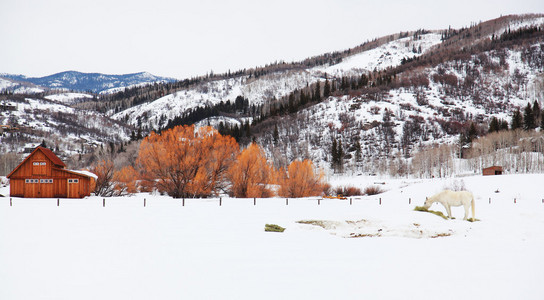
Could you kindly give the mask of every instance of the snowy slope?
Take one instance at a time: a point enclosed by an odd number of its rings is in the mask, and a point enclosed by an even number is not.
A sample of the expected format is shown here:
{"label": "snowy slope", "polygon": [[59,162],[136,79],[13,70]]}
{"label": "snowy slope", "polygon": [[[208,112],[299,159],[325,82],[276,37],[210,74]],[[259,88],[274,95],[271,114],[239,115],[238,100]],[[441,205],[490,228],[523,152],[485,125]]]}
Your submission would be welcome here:
{"label": "snowy slope", "polygon": [[[355,198],[351,206],[347,200],[322,200],[319,206],[315,198],[290,199],[287,206],[284,199],[258,199],[255,207],[252,199],[223,198],[221,207],[217,199],[187,199],[183,207],[181,201],[158,195],[141,194],[131,197],[106,199],[106,206],[102,208],[102,198],[62,199],[58,208],[55,199],[14,199],[12,208],[8,197],[0,198],[0,237],[5,247],[0,247],[0,279],[3,284],[0,294],[1,299],[185,299],[435,299],[540,299],[544,293],[541,250],[544,246],[544,205],[541,200],[544,191],[541,185],[533,184],[544,180],[543,175],[484,176],[463,178],[464,184],[476,195],[476,217],[481,220],[473,223],[462,221],[463,208],[451,208],[456,220],[446,220],[431,214],[412,211],[426,197],[450,184],[449,180],[419,180],[357,177],[337,179],[343,183],[350,182],[361,188],[376,181],[383,182],[387,192],[377,196]],[[279,224],[287,229],[282,233],[263,232],[266,223]],[[319,220],[323,226],[296,223],[302,220]],[[433,210],[445,212],[442,206],[432,206]]]}
{"label": "snowy slope", "polygon": [[129,129],[124,125],[114,121],[96,112],[76,109],[55,101],[44,99],[26,98],[22,100],[17,99],[1,101],[2,103],[16,107],[16,111],[0,111],[0,125],[7,125],[18,128],[15,132],[0,135],[0,152],[17,152],[22,151],[25,142],[40,143],[43,139],[52,147],[57,145],[65,154],[73,154],[82,149],[82,145],[89,146],[94,146],[105,142],[127,140],[130,135]]}
{"label": "snowy slope", "polygon": [[[448,134],[446,127],[473,121],[485,124],[494,116],[509,122],[513,111],[535,101],[541,101],[543,76],[542,69],[533,65],[526,59],[522,59],[524,50],[507,50],[503,52],[492,51],[475,55],[466,61],[447,62],[432,68],[419,69],[418,74],[428,80],[428,85],[420,88],[394,88],[376,98],[371,95],[360,95],[333,97],[301,111],[297,115],[278,123],[280,136],[291,145],[282,149],[289,161],[297,158],[302,153],[309,153],[309,158],[326,169],[329,165],[331,139],[342,137],[344,145],[353,156],[345,164],[353,163],[355,151],[352,147],[357,139],[361,141],[363,157],[367,159],[363,165],[368,165],[371,170],[375,165],[368,164],[371,160],[395,155],[401,146],[405,126],[407,122],[416,123],[420,131],[410,145],[414,151],[423,145],[442,144],[456,144],[459,140],[459,134]],[[392,152],[387,151],[383,128],[379,125],[383,122],[386,111],[390,112],[394,139],[388,143]],[[436,79],[435,75],[449,75],[456,79],[455,88]],[[538,53],[541,49],[538,44],[530,47]],[[261,141],[271,141],[270,133]]]}
{"label": "snowy slope", "polygon": [[335,65],[315,68],[316,71],[326,72],[334,76],[340,76],[349,74],[360,75],[361,72],[368,72],[376,70],[382,70],[400,65],[402,59],[406,59],[420,56],[424,54],[434,46],[442,42],[440,33],[429,33],[414,37],[412,36],[392,41],[374,49],[370,50],[354,55]]}
{"label": "snowy slope", "polygon": [[[197,107],[202,107],[228,101],[233,101],[238,96],[242,96],[248,99],[251,105],[261,105],[267,100],[278,99],[297,89],[302,88],[319,80],[323,81],[323,73],[338,75],[345,73],[359,74],[363,70],[370,71],[376,68],[380,69],[400,65],[402,59],[421,55],[440,42],[440,34],[430,33],[421,36],[417,39],[410,37],[392,41],[380,47],[352,56],[341,63],[333,66],[318,67],[303,71],[292,71],[275,73],[251,79],[246,77],[233,78],[208,82],[194,88],[165,96],[152,102],[139,105],[113,115],[113,119],[122,120],[128,119],[131,124],[135,125],[137,118],[146,115],[151,128],[157,128],[159,118],[164,115],[167,119],[171,119]],[[421,46],[421,53],[412,53],[413,49],[419,50]]]}
{"label": "snowy slope", "polygon": [[301,88],[318,80],[320,75],[313,75],[309,72],[305,71],[291,71],[283,73],[279,73],[263,76],[256,78],[240,77],[207,82],[196,87],[164,96],[152,102],[142,104],[128,109],[112,115],[112,118],[118,120],[128,120],[129,124],[136,125],[141,116],[146,116],[150,128],[157,128],[159,123],[160,118],[164,115],[168,120],[173,118],[198,107],[203,107],[229,101],[233,103],[238,96],[242,96],[248,99],[250,105],[262,105],[265,101],[273,98],[277,99],[289,94],[293,90]]}
{"label": "snowy slope", "polygon": [[93,95],[81,93],[61,93],[57,94],[54,94],[43,97],[45,98],[54,101],[63,103],[68,105],[81,100],[85,100],[92,99]]}

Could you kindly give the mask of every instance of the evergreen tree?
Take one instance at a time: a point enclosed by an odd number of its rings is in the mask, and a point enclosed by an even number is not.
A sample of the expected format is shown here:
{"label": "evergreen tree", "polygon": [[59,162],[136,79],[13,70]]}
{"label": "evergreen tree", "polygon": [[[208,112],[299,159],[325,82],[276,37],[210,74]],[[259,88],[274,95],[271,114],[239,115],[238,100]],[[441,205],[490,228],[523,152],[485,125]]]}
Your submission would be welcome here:
{"label": "evergreen tree", "polygon": [[337,167],[339,172],[342,173],[343,173],[343,157],[344,155],[342,146],[342,142],[343,141],[339,140],[337,150],[337,160],[338,158]]}
{"label": "evergreen tree", "polygon": [[355,158],[356,162],[361,162],[362,160],[362,150],[361,145],[359,140],[356,140],[355,147]]}
{"label": "evergreen tree", "polygon": [[289,113],[294,113],[296,112],[295,101],[294,93],[290,93],[288,100],[288,109]]}
{"label": "evergreen tree", "polygon": [[539,104],[537,100],[536,99],[533,105],[533,113],[535,120],[535,125],[539,119],[540,121],[541,114],[541,110]]}
{"label": "evergreen tree", "polygon": [[324,87],[324,91],[323,94],[324,98],[328,98],[331,94],[331,89],[330,84],[328,80],[329,79],[326,79]]}
{"label": "evergreen tree", "polygon": [[523,122],[523,126],[524,130],[532,130],[535,128],[536,128],[535,118],[532,107],[530,103],[528,103],[525,109],[524,113]]}
{"label": "evergreen tree", "polygon": [[508,122],[506,120],[502,120],[502,118],[499,122],[499,126],[500,130],[508,130],[509,126]]}
{"label": "evergreen tree", "polygon": [[359,88],[362,88],[367,86],[368,84],[368,77],[364,74],[362,74],[359,81]]}
{"label": "evergreen tree", "polygon": [[338,160],[338,155],[337,142],[335,138],[332,139],[331,156],[331,168],[332,166],[333,170],[336,170],[336,168]]}
{"label": "evergreen tree", "polygon": [[321,98],[321,93],[320,89],[321,89],[320,85],[320,81],[319,80],[316,84],[314,96],[314,101],[318,102]]}
{"label": "evergreen tree", "polygon": [[472,122],[467,135],[468,137],[468,141],[471,142],[475,139],[478,135],[476,128],[473,122]]}
{"label": "evergreen tree", "polygon": [[273,135],[273,141],[275,146],[277,146],[279,139],[279,133],[278,128],[276,123],[275,125]]}
{"label": "evergreen tree", "polygon": [[541,111],[541,115],[542,117],[541,116],[540,126],[541,130],[544,130],[544,110]]}
{"label": "evergreen tree", "polygon": [[308,103],[308,99],[304,92],[303,88],[300,92],[300,104],[303,106],[307,104]]}
{"label": "evergreen tree", "polygon": [[518,129],[522,127],[523,119],[523,118],[518,108],[514,113],[512,117],[511,125],[511,129],[514,130]]}
{"label": "evergreen tree", "polygon": [[496,117],[492,117],[491,121],[489,125],[488,133],[498,132],[500,130],[499,126],[499,122],[497,118]]}

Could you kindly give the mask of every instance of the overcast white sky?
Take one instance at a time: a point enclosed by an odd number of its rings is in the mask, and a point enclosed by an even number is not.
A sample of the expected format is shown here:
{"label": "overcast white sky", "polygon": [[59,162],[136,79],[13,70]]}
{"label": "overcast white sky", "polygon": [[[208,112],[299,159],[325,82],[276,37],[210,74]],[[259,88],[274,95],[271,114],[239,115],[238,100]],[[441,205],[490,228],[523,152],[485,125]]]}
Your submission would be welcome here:
{"label": "overcast white sky", "polygon": [[508,14],[544,13],[544,0],[505,1],[501,0],[464,0],[448,1],[426,0],[411,1],[401,0],[339,0],[335,1],[317,0],[198,0],[194,1],[176,0],[85,0],[0,0],[0,73],[23,74],[29,76],[42,76],[68,70],[120,74],[147,71],[157,75],[181,78],[205,74],[211,70],[217,73],[262,65],[278,60],[292,61],[327,52],[346,49],[383,35],[422,28],[429,29],[456,28]]}

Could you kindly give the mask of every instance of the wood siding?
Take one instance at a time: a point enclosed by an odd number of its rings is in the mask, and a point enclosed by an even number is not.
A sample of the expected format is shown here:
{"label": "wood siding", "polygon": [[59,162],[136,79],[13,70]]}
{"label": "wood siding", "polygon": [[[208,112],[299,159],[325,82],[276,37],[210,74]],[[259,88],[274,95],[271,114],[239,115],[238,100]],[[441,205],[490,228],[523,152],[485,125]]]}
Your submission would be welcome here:
{"label": "wood siding", "polygon": [[10,181],[10,195],[14,197],[43,198],[82,198],[91,194],[90,188],[93,178],[64,169],[64,166],[59,165],[60,160],[55,156],[52,158],[56,161],[50,160],[51,154],[47,155],[37,149],[28,157],[9,175]]}

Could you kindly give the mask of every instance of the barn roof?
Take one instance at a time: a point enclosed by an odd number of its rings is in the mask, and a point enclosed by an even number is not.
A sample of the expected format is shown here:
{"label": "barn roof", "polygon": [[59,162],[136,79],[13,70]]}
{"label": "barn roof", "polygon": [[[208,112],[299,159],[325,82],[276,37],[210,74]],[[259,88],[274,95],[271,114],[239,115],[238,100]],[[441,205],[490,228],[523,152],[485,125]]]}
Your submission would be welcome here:
{"label": "barn roof", "polygon": [[63,168],[67,166],[50,150],[46,148],[39,146],[29,155],[15,168],[11,171],[9,175],[7,175],[8,178],[18,169],[31,157],[33,156],[35,152],[40,151],[49,159],[51,160],[54,165]]}
{"label": "barn roof", "polygon": [[50,149],[39,146],[35,151],[39,149],[56,165],[64,167],[66,167],[66,166]]}

